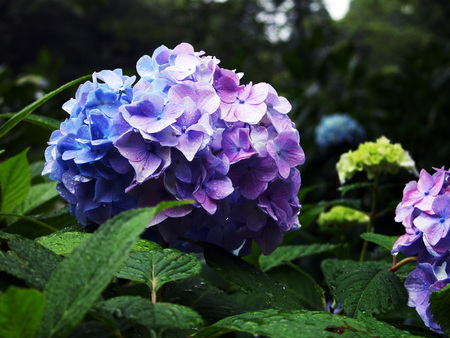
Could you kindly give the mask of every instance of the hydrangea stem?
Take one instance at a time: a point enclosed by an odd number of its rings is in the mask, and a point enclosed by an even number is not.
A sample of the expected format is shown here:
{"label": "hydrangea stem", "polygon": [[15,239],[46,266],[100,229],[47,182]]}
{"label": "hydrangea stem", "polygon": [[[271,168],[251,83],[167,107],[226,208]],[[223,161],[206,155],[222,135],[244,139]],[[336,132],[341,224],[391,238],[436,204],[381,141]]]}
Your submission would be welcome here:
{"label": "hydrangea stem", "polygon": [[396,271],[405,265],[409,263],[417,263],[418,257],[414,257],[416,256],[412,257],[408,257],[404,259],[399,262],[394,264],[389,270],[390,271],[394,272]]}
{"label": "hydrangea stem", "polygon": [[[379,177],[379,173],[375,173],[374,178],[374,183],[372,189],[371,205],[371,209],[369,217],[369,221],[367,225],[366,232],[373,232],[374,230],[374,224],[376,216],[377,199],[378,191]],[[363,245],[360,256],[360,261],[363,261],[367,252],[369,243],[367,240],[364,240]]]}

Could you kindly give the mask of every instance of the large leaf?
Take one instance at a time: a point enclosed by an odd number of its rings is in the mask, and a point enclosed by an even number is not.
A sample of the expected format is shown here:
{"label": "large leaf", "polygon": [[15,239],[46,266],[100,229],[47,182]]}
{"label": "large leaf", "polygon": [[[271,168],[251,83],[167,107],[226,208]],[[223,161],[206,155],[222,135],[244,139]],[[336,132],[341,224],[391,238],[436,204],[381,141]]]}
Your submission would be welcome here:
{"label": "large leaf", "polygon": [[23,289],[12,286],[0,297],[0,337],[7,338],[34,337],[43,314],[45,302],[45,296],[39,291],[31,289]]}
{"label": "large leaf", "polygon": [[145,283],[152,291],[152,295],[156,293],[164,284],[171,281],[180,280],[199,274],[201,270],[201,265],[197,258],[190,254],[183,253],[175,249],[159,249],[159,250],[136,252],[131,253],[122,266],[116,276],[120,278],[129,279],[138,282]]}
{"label": "large leaf", "polygon": [[28,148],[17,155],[7,160],[0,164],[0,177],[1,199],[0,212],[5,213],[9,213],[25,199],[30,188],[31,174],[26,156]]}
{"label": "large leaf", "polygon": [[324,291],[316,282],[313,277],[296,265],[290,264],[290,265],[273,268],[268,272],[269,276],[283,283],[287,289],[298,296],[306,309],[313,310],[326,310],[326,306],[324,298]]}
{"label": "large leaf", "polygon": [[38,331],[38,337],[66,336],[75,325],[79,323],[88,310],[97,299],[126,258],[134,243],[147,226],[151,218],[165,207],[169,207],[178,203],[168,202],[153,208],[137,209],[126,211],[114,217],[101,226],[91,238],[83,242],[66,258],[60,263],[43,290],[47,300],[43,319]]}
{"label": "large leaf", "polygon": [[390,250],[392,250],[394,244],[398,238],[400,236],[387,236],[385,235],[368,232],[369,233],[365,233],[361,234],[361,238],[368,241],[372,242],[380,246],[385,249]]}
{"label": "large leaf", "polygon": [[433,319],[437,322],[447,335],[450,335],[450,317],[448,312],[450,305],[450,283],[442,289],[438,291],[431,293],[430,298],[430,310],[433,315]]}
{"label": "large leaf", "polygon": [[[325,273],[327,282],[336,301],[341,302],[346,314],[350,316],[355,316],[358,311],[366,311],[370,313],[380,314],[394,309],[401,304],[406,303],[407,299],[407,293],[399,278],[387,268],[380,268],[380,263],[370,262],[361,262],[345,261],[340,269],[334,266],[334,273]],[[322,268],[324,272],[328,270],[327,265],[336,264],[336,260],[327,260],[322,263]]]}
{"label": "large leaf", "polygon": [[[69,232],[60,232],[45,236],[40,237],[35,240],[37,242],[59,255],[67,256],[68,255],[83,242],[87,240],[94,235],[91,233],[75,231],[71,231]],[[149,251],[158,249],[162,249],[157,243],[142,239],[140,239],[135,242],[131,251]]]}
{"label": "large leaf", "polygon": [[180,305],[169,303],[153,303],[146,299],[136,296],[120,296],[108,300],[98,305],[100,310],[109,312],[118,319],[125,319],[130,320],[146,327],[150,330],[157,332],[159,338],[161,336],[161,332],[167,329],[175,329],[188,330],[198,326],[203,322],[198,313],[187,307]]}
{"label": "large leaf", "polygon": [[27,196],[20,205],[15,208],[14,212],[18,214],[26,214],[31,212],[35,209],[44,204],[48,202],[59,195],[56,189],[56,182],[52,181],[38,184],[31,186],[31,187]]}
{"label": "large leaf", "polygon": [[207,323],[212,323],[229,316],[246,312],[246,310],[232,297],[216,287],[211,285],[200,277],[196,276],[179,282],[170,282],[165,289],[164,298],[167,302],[171,302],[187,306],[198,312]]}
{"label": "large leaf", "polygon": [[247,313],[226,318],[208,327],[202,329],[192,336],[196,338],[216,337],[232,331],[245,332],[253,335],[277,338],[303,337],[307,338],[343,336],[346,337],[415,337],[405,331],[399,330],[385,323],[377,321],[367,314],[356,319],[324,312],[297,310],[286,311],[271,309]]}
{"label": "large leaf", "polygon": [[259,269],[236,256],[219,247],[212,245],[205,245],[204,252],[204,256],[208,266],[214,270],[227,280],[237,286],[245,292],[249,293],[253,293],[257,295],[273,308],[278,309],[284,309],[289,310],[302,308],[301,299],[294,294],[288,291],[283,284],[274,280]]}
{"label": "large leaf", "polygon": [[8,273],[18,278],[22,279],[39,288],[43,288],[49,279],[51,275],[62,258],[55,254],[38,243],[24,238],[15,238],[10,235],[4,234],[12,238],[8,243],[11,250],[6,253],[0,250],[0,270]]}
{"label": "large leaf", "polygon": [[272,268],[292,261],[299,258],[332,250],[337,248],[341,245],[334,244],[330,244],[326,243],[326,244],[297,245],[283,246],[279,247],[271,254],[267,256],[261,255],[259,259],[260,268],[264,271],[266,271]]}
{"label": "large leaf", "polygon": [[77,223],[77,221],[70,213],[70,207],[66,206],[53,212],[34,216],[27,216],[17,215],[18,220],[1,230],[10,233],[18,234],[27,238],[34,239],[37,237],[50,234]]}
{"label": "large leaf", "polygon": [[47,94],[42,97],[34,102],[30,104],[10,118],[7,122],[0,126],[0,139],[10,130],[16,125],[24,119],[36,109],[53,97],[62,91],[70,87],[80,83],[87,80],[93,76],[91,75],[86,75],[70,82]]}

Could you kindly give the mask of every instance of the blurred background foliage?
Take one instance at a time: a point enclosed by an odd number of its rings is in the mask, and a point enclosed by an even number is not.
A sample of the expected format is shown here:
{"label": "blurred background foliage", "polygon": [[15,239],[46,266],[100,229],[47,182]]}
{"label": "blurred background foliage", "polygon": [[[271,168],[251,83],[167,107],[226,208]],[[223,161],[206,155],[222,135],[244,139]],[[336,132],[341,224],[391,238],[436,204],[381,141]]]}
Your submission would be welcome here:
{"label": "blurred background foliage", "polygon": [[[314,130],[322,117],[339,112],[348,114],[364,126],[368,141],[383,135],[400,144],[411,153],[419,168],[449,166],[450,143],[446,141],[450,122],[449,78],[450,74],[450,6],[449,0],[352,0],[347,15],[337,22],[331,19],[322,0],[136,0],[130,1],[108,0],[18,0],[12,1],[0,0],[0,113],[16,112],[38,97],[77,77],[104,69],[122,68],[127,75],[135,74],[135,64],[140,56],[151,53],[157,47],[163,44],[171,48],[184,41],[222,60],[223,67],[244,72],[243,83],[264,81],[270,83],[294,105],[290,115],[299,129],[307,160],[302,168],[303,186],[322,185],[311,198],[319,199],[334,197],[338,181],[335,166],[340,154],[348,149],[335,148],[320,150],[314,140]],[[26,147],[30,147],[29,157],[32,162],[43,159],[43,152],[51,131],[23,122],[0,141],[0,149],[6,149],[0,160],[16,154]],[[70,92],[65,92],[36,112],[62,121],[66,116],[60,106],[74,94],[75,88]],[[400,200],[403,185],[413,177],[406,177],[398,186],[397,196]]]}

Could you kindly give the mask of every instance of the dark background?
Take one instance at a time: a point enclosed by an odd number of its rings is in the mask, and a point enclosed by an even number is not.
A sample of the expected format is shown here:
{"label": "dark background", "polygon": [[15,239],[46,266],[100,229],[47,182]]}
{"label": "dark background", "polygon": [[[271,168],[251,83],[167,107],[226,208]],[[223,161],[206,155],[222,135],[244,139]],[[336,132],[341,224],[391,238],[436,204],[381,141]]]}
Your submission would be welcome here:
{"label": "dark background", "polygon": [[[345,18],[339,21],[332,20],[321,0],[249,0],[217,2],[204,0],[76,0],[68,1],[46,0],[0,0],[0,113],[16,112],[39,96],[83,75],[104,69],[122,68],[127,75],[136,74],[135,65],[140,56],[152,53],[155,48],[163,44],[171,48],[184,41],[191,43],[194,47],[220,59],[222,67],[244,72],[242,83],[267,81],[294,104],[290,116],[296,123],[306,155],[306,163],[301,169],[304,187],[319,183],[335,192],[337,176],[334,166],[344,148],[320,151],[314,141],[314,129],[322,116],[338,112],[350,114],[366,128],[368,141],[384,135],[410,152],[419,170],[449,165],[450,145],[447,141],[450,119],[449,109],[450,43],[450,2],[446,0],[353,0]],[[0,141],[0,149],[5,149],[0,161],[30,146],[29,160],[43,160],[43,151],[51,132],[23,122]],[[74,95],[75,88],[59,95],[36,112],[62,121],[66,116],[60,105]],[[292,31],[286,40],[268,39],[268,33],[273,35],[279,28]],[[275,13],[285,12],[286,24],[278,25],[272,20]],[[414,177],[399,177],[399,187]],[[328,193],[325,188],[316,197],[322,198]]]}

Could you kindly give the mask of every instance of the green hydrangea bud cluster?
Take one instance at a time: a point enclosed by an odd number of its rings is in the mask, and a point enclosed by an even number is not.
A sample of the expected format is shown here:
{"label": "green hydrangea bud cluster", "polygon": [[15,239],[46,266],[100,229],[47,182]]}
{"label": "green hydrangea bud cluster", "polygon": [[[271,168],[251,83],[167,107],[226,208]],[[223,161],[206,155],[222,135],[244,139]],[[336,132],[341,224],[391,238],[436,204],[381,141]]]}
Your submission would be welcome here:
{"label": "green hydrangea bud cluster", "polygon": [[392,174],[396,174],[400,168],[404,168],[410,172],[418,175],[414,162],[407,151],[405,151],[399,143],[393,144],[386,137],[382,136],[375,142],[367,142],[360,144],[357,150],[348,152],[341,155],[340,159],[336,166],[337,168],[339,179],[342,184],[351,179],[356,172],[365,171],[369,179],[375,178],[374,176],[384,172]]}
{"label": "green hydrangea bud cluster", "polygon": [[341,226],[352,225],[366,225],[369,221],[369,216],[365,213],[349,207],[339,205],[332,208],[327,212],[321,213],[319,217],[318,222],[320,226],[330,226],[337,225]]}

